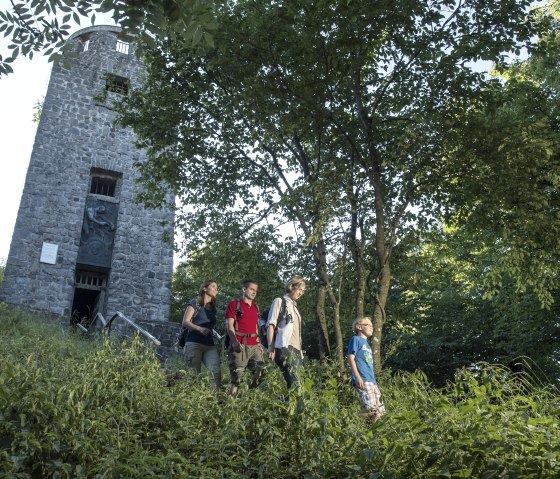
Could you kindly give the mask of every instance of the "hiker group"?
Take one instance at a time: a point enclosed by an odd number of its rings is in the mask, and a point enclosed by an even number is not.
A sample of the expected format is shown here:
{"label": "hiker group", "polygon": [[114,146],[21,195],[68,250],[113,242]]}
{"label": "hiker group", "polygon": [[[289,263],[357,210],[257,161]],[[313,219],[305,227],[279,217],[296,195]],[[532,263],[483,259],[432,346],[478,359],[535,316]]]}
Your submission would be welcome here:
{"label": "hiker group", "polygon": [[[228,395],[235,396],[246,370],[251,374],[250,388],[254,388],[261,382],[265,355],[278,366],[289,388],[299,383],[298,370],[303,364],[302,329],[302,318],[296,303],[306,290],[306,281],[300,276],[294,276],[286,283],[284,296],[275,298],[270,307],[261,313],[255,300],[258,290],[258,284],[254,279],[243,280],[241,297],[230,301],[225,311],[226,331],[225,343],[227,350],[231,382]],[[218,286],[214,279],[202,283],[197,296],[188,303],[182,321],[184,332],[180,346],[184,346],[184,353],[187,367],[200,373],[203,363],[211,374],[213,386],[218,389],[221,383],[220,353],[214,342],[214,337],[220,337],[215,328],[217,320],[216,301]],[[359,415],[376,418],[380,417],[385,411],[375,377],[373,367],[372,352],[367,340],[372,335],[373,329],[371,319],[366,317],[354,321],[353,328],[355,335],[349,342],[348,359],[352,374],[352,382],[358,391],[362,409]]]}

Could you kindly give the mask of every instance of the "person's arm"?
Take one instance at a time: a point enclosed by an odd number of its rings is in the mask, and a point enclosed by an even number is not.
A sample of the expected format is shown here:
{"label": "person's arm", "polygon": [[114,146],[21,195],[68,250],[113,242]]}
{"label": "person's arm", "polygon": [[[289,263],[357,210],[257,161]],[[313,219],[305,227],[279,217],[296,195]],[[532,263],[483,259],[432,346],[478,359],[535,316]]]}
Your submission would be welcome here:
{"label": "person's arm", "polygon": [[267,328],[268,351],[268,355],[269,359],[274,360],[275,356],[275,342],[274,333],[276,326],[273,324],[269,324]]}
{"label": "person's arm", "polygon": [[183,327],[192,331],[196,331],[207,336],[213,332],[210,329],[202,327],[193,323],[192,320],[195,313],[195,309],[190,303],[186,309],[183,319],[182,323]]}
{"label": "person's arm", "polygon": [[272,303],[267,322],[267,329],[268,351],[268,355],[271,360],[274,360],[275,354],[275,342],[274,333],[277,326],[278,318],[280,311],[282,301],[280,298],[276,298]]}
{"label": "person's arm", "polygon": [[348,354],[348,359],[350,366],[355,378],[357,387],[360,389],[364,389],[364,382],[360,374],[359,374],[355,359],[355,355],[353,354]]}
{"label": "person's arm", "polygon": [[230,344],[233,350],[238,353],[241,352],[241,346],[236,336],[234,327],[235,319],[231,317],[226,317],[226,330],[230,340]]}

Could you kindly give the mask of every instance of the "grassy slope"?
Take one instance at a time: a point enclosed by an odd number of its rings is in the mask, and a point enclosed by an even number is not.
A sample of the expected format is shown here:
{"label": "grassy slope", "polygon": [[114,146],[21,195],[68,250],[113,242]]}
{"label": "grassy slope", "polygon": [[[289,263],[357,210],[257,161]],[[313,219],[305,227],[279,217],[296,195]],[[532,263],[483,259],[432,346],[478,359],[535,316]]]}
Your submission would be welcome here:
{"label": "grassy slope", "polygon": [[[560,455],[559,398],[542,388],[538,389],[506,375],[500,367],[486,368],[477,377],[462,371],[446,391],[432,389],[422,374],[385,376],[380,382],[389,413],[376,424],[358,419],[355,393],[333,367],[307,364],[301,391],[288,394],[275,367],[269,365],[266,382],[256,391],[242,390],[241,397],[220,403],[205,378],[191,378],[167,388],[165,375],[152,355],[137,341],[122,347],[107,340],[89,341],[62,330],[57,325],[20,313],[9,313],[0,304],[0,477],[224,477],[308,478],[361,477],[524,477],[552,478],[560,476]],[[304,410],[297,413],[297,396],[303,396]]]}

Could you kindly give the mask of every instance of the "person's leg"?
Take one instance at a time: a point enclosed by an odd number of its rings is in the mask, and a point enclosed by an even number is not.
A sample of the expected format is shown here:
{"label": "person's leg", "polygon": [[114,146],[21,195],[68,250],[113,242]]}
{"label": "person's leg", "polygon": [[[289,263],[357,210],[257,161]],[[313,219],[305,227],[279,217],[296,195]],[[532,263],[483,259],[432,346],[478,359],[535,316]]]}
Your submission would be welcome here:
{"label": "person's leg", "polygon": [[257,345],[255,346],[248,346],[248,355],[247,368],[251,371],[252,375],[252,380],[249,388],[256,388],[262,381],[262,375],[264,368],[264,363],[261,346]]}
{"label": "person's leg", "polygon": [[372,384],[372,389],[371,393],[373,396],[373,401],[375,405],[376,410],[379,417],[385,414],[385,412],[386,412],[384,403],[381,392],[377,384]]}
{"label": "person's leg", "polygon": [[286,362],[286,358],[285,356],[287,352],[287,348],[275,348],[275,353],[274,360],[281,372],[288,386],[291,384],[287,366]]}
{"label": "person's leg", "polygon": [[221,373],[220,356],[217,347],[213,345],[211,346],[206,346],[202,359],[206,368],[210,373],[212,378],[212,382],[215,388],[219,390],[221,383]]}
{"label": "person's leg", "polygon": [[291,388],[295,384],[299,384],[299,379],[298,370],[302,365],[302,361],[301,352],[290,346],[288,349],[287,365],[287,369],[290,379],[288,387]]}
{"label": "person's leg", "polygon": [[247,356],[246,347],[242,345],[241,352],[237,353],[232,350],[231,346],[228,352],[228,362],[230,371],[231,381],[231,385],[229,391],[229,395],[234,396],[237,394],[240,381],[244,371],[247,365]]}
{"label": "person's leg", "polygon": [[375,420],[382,416],[385,411],[385,409],[381,399],[381,394],[377,385],[371,382],[364,382],[364,389],[358,389],[359,398],[362,408],[359,415],[363,417],[373,418]]}
{"label": "person's leg", "polygon": [[199,343],[187,342],[185,345],[184,352],[186,363],[186,367],[194,370],[198,373],[202,372],[201,371],[201,364],[202,356],[203,352]]}
{"label": "person's leg", "polygon": [[297,370],[302,364],[301,353],[293,347],[277,349],[275,349],[275,361],[278,365],[286,381],[287,387],[290,388],[295,383],[299,382]]}

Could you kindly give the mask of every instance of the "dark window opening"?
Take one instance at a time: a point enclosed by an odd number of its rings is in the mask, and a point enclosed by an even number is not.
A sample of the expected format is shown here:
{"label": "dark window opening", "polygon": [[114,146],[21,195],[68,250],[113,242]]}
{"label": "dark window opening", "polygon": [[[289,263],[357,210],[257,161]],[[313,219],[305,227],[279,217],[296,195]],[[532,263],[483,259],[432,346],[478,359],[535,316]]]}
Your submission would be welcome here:
{"label": "dark window opening", "polygon": [[96,167],[92,167],[90,173],[89,194],[117,198],[120,193],[122,173]]}
{"label": "dark window opening", "polygon": [[90,194],[95,194],[107,196],[114,197],[115,195],[117,180],[113,178],[99,177],[93,176],[91,182]]}
{"label": "dark window opening", "polygon": [[88,51],[89,47],[90,39],[90,33],[88,33],[80,36],[79,39],[81,41],[82,45],[82,49],[84,52]]}
{"label": "dark window opening", "polygon": [[130,80],[127,78],[112,74],[108,74],[106,81],[106,91],[113,92],[127,96],[130,84]]}

